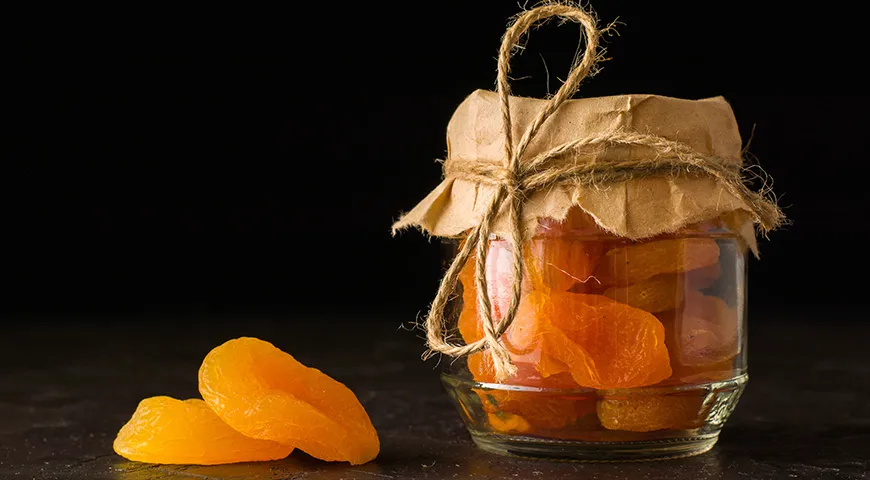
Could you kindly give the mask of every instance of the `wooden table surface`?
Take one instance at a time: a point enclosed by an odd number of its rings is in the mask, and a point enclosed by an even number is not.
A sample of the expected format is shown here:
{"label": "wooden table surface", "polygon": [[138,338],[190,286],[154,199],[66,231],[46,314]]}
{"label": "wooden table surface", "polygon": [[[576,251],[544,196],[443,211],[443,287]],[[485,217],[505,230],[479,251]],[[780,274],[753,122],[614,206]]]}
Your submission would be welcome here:
{"label": "wooden table surface", "polygon": [[[476,450],[440,383],[434,361],[420,362],[422,343],[418,333],[397,328],[408,319],[393,315],[327,315],[298,317],[130,318],[53,319],[9,318],[12,328],[0,337],[0,479],[370,479],[461,479],[465,478],[546,479],[578,478],[587,479],[870,479],[870,321],[865,314],[802,313],[790,315],[753,313],[750,331],[750,383],[717,446],[708,454],[680,460],[610,464],[554,462],[499,457]],[[130,462],[112,453],[112,440],[144,396],[197,397],[196,372],[207,350],[228,339],[243,335],[256,336],[270,341],[351,387],[369,412],[383,445],[378,460],[361,466],[320,462],[297,451],[283,461],[219,466],[165,466]]]}

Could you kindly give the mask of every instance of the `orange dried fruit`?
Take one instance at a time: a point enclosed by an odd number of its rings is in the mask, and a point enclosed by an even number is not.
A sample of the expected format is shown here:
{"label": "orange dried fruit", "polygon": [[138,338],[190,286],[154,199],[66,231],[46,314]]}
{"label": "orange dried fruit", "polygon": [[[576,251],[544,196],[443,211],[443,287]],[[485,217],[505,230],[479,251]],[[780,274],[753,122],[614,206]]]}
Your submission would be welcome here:
{"label": "orange dried fruit", "polygon": [[476,305],[474,301],[468,302],[466,301],[463,305],[457,324],[457,327],[462,338],[467,345],[484,337],[482,326],[479,318],[477,314]]}
{"label": "orange dried fruit", "polygon": [[717,362],[723,358],[728,358],[727,354],[723,355],[716,352],[721,352],[719,337],[712,331],[704,328],[684,328],[679,335],[681,343],[678,352],[682,364],[689,365],[703,365]]}
{"label": "orange dried fruit", "polygon": [[577,282],[583,285],[595,281],[593,274],[604,249],[603,243],[591,240],[576,240],[568,238],[559,238],[537,237],[526,243],[524,250],[524,259],[530,282],[533,288],[540,290],[551,290],[559,292],[569,291]]}
{"label": "orange dried fruit", "polygon": [[[568,365],[560,360],[558,360],[551,355],[547,354],[548,355],[541,355],[540,361],[537,364],[537,369],[540,373],[542,377],[546,379],[559,378],[566,376],[571,378],[575,386],[580,386],[576,382],[571,374],[571,370]],[[551,344],[557,343],[551,339],[547,342]],[[562,337],[557,337],[556,341],[560,338]]]}
{"label": "orange dried fruit", "polygon": [[380,450],[378,436],[365,410],[351,390],[344,385],[316,369],[304,366],[291,356],[265,341],[245,337],[228,341],[214,349],[207,355],[199,371],[199,390],[208,406],[224,421],[236,430],[247,436],[294,446],[317,458],[330,461],[347,461],[353,464],[362,464],[375,458]]}
{"label": "orange dried fruit", "polygon": [[[509,306],[512,294],[514,276],[512,263],[513,259],[512,249],[508,241],[498,240],[491,240],[489,246],[486,264],[486,273],[487,291],[489,295],[494,320],[499,321],[503,316]],[[479,316],[477,312],[477,291],[475,275],[476,269],[474,256],[472,255],[461,271],[458,278],[463,288],[463,303],[458,326],[461,334],[466,343],[470,343],[483,337],[482,328],[479,324]],[[529,291],[529,284],[527,278],[523,283],[523,291]]]}
{"label": "orange dried fruit", "polygon": [[541,384],[555,388],[574,388],[579,386],[570,374],[570,369],[566,363],[552,355],[552,351],[560,351],[564,359],[571,352],[576,362],[582,362],[585,358],[576,346],[560,331],[552,326],[549,320],[536,305],[545,298],[549,298],[547,293],[538,291],[529,293],[523,296],[515,318],[503,337],[504,344],[512,354],[512,359],[516,362],[529,362],[534,364],[542,380]]}
{"label": "orange dried fruit", "polygon": [[488,353],[484,351],[479,351],[468,355],[466,360],[468,368],[472,375],[475,381],[485,383],[496,383],[495,376],[491,367],[491,362]]}
{"label": "orange dried fruit", "polygon": [[722,270],[721,263],[717,262],[714,264],[704,267],[688,271],[685,274],[685,284],[688,289],[700,290],[708,288],[716,283],[721,275]]}
{"label": "orange dried fruit", "polygon": [[520,353],[535,352],[541,335],[541,325],[543,325],[536,309],[534,301],[540,294],[524,294],[521,299],[518,309],[513,321],[506,331],[502,338],[505,345],[511,352]]}
{"label": "orange dried fruit", "polygon": [[590,353],[584,349],[574,341],[562,330],[552,325],[549,320],[541,320],[542,326],[542,333],[540,343],[540,347],[542,351],[542,358],[538,365],[538,369],[542,376],[546,378],[565,372],[569,373],[578,385],[595,389],[599,381],[598,373],[595,362]]}
{"label": "orange dried fruit", "polygon": [[653,391],[639,394],[630,394],[622,395],[618,393],[608,394],[597,403],[597,414],[602,426],[610,430],[618,430],[636,432],[647,432],[666,429],[681,430],[698,428],[702,426],[707,413],[703,403],[704,397],[697,394],[687,395],[667,395]]}
{"label": "orange dried fruit", "polygon": [[530,296],[536,310],[536,316],[541,325],[542,356],[547,355],[566,365],[579,385],[590,388],[603,389],[639,387],[658,383],[671,375],[664,328],[659,320],[650,313],[612,300],[600,295],[561,293],[543,295],[532,292]]}
{"label": "orange dried fruit", "polygon": [[[569,372],[577,385],[592,388],[623,388],[654,384],[672,375],[664,340],[664,329],[658,319],[648,313],[599,295],[564,293],[548,293],[533,291],[524,296],[514,322],[503,337],[504,345],[517,356],[513,359],[518,366],[523,360],[519,354],[526,355],[529,362],[535,364],[542,381]],[[486,372],[480,357],[468,364],[481,375]]]}
{"label": "orange dried fruit", "polygon": [[[510,353],[512,362],[518,367],[518,373],[503,383],[544,388],[556,388],[563,389],[579,387],[568,372],[567,366],[557,360],[542,354],[538,341],[540,337],[539,324],[529,295],[524,295],[521,299],[520,305],[514,320],[501,339]],[[485,350],[468,355],[467,364],[476,381],[487,383],[496,383],[490,355]],[[458,323],[458,330],[467,344],[483,338],[483,329],[475,310],[462,310]]]}
{"label": "orange dried fruit", "polygon": [[609,288],[602,293],[607,297],[622,303],[653,313],[674,309],[683,303],[684,293],[683,277],[674,273],[656,276],[644,281],[623,287],[615,286]]}
{"label": "orange dried fruit", "polygon": [[[673,310],[657,313],[657,317],[662,321],[666,331],[666,341],[671,357],[672,375],[670,383],[680,383],[691,384],[722,381],[734,377],[737,373],[734,368],[733,359],[736,354],[736,337],[728,353],[719,348],[710,350],[710,352],[719,351],[724,354],[715,355],[712,359],[704,357],[706,352],[696,350],[703,340],[709,345],[718,344],[718,339],[712,331],[701,329],[692,329],[691,325],[698,326],[698,318],[685,318],[684,313],[684,307],[679,310]],[[684,338],[676,332],[678,323],[685,321],[691,326],[687,331],[695,330],[700,335],[690,335]],[[689,301],[697,301],[699,293],[689,293]],[[684,348],[687,344],[690,348]],[[738,319],[734,318],[735,324]]]}
{"label": "orange dried fruit", "polygon": [[684,307],[677,311],[673,323],[675,349],[680,364],[690,366],[710,365],[730,360],[739,353],[738,335],[739,321],[737,310],[730,307],[720,298],[703,294],[699,292],[691,291],[687,293]]}
{"label": "orange dried fruit", "polygon": [[[706,296],[696,292],[691,292],[687,298],[687,305],[679,310],[663,312],[657,314],[665,326],[667,342],[670,353],[673,372],[670,382],[692,384],[723,381],[735,377],[739,372],[734,369],[734,358],[739,352],[738,334],[739,321],[735,310],[730,308],[718,298]],[[688,302],[696,302],[695,306],[689,306]]]}
{"label": "orange dried fruit", "polygon": [[[506,384],[539,388],[566,389],[578,388],[578,386],[571,376],[566,366],[560,373],[544,376],[539,371],[540,353],[525,355],[511,355],[512,361],[517,368],[516,374],[502,383]],[[491,357],[486,351],[479,351],[467,356],[467,365],[475,381],[486,383],[496,383]]]}
{"label": "orange dried fruit", "polygon": [[488,413],[487,416],[490,427],[497,432],[504,433],[525,433],[531,431],[531,425],[521,416],[509,413],[501,412],[499,413]]}
{"label": "orange dried fruit", "polygon": [[275,442],[247,437],[236,431],[220,419],[202,400],[192,399],[183,401],[163,396],[145,398],[141,401],[132,417],[120,430],[113,444],[114,451],[125,458],[135,461],[166,464],[192,464],[209,465],[230,463],[274,460],[283,458],[290,454],[294,447]]}
{"label": "orange dried fruit", "polygon": [[[510,353],[512,362],[518,369],[517,374],[503,382],[508,384],[544,388],[557,388],[562,389],[578,387],[563,364],[557,372],[552,372],[545,375],[540,374],[540,364],[551,365],[559,362],[542,356],[541,351],[537,346],[537,322],[528,296],[523,296],[515,320],[501,338]],[[489,353],[485,351],[479,351],[467,356],[467,365],[475,380],[484,383],[496,383],[494,372]],[[463,309],[458,324],[459,331],[467,344],[483,338],[483,330],[476,312]]]}
{"label": "orange dried fruit", "polygon": [[559,395],[550,395],[537,391],[497,390],[490,390],[476,389],[482,403],[484,411],[491,413],[510,413],[521,417],[530,425],[536,428],[549,429],[561,428],[575,422],[578,417],[578,412],[572,400]]}
{"label": "orange dried fruit", "polygon": [[625,245],[610,249],[602,258],[595,273],[596,277],[602,284],[624,286],[643,281],[661,274],[678,273],[710,266],[718,262],[720,251],[716,241],[710,238],[683,238],[681,239],[665,239]]}
{"label": "orange dried fruit", "polygon": [[[483,338],[484,332],[482,323],[483,319],[478,313],[476,295],[474,291],[468,292],[467,289],[463,295],[463,305],[457,323],[457,327],[462,338],[467,345]],[[524,301],[521,296],[521,301],[517,316],[518,317],[523,309]],[[494,314],[493,320],[498,321],[502,318],[500,314]],[[513,328],[517,324],[516,317],[509,330]]]}

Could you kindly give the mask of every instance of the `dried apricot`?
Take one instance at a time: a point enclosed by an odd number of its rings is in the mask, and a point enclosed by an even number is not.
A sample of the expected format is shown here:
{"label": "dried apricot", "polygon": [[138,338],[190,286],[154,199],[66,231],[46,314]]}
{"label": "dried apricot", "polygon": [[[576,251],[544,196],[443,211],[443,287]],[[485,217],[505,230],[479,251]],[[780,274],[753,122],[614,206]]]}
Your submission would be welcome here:
{"label": "dried apricot", "polygon": [[488,354],[482,350],[469,355],[466,359],[469,371],[471,372],[475,381],[485,383],[495,383],[495,376],[492,369]]}
{"label": "dried apricot", "polygon": [[[503,383],[512,385],[525,386],[538,388],[571,389],[579,386],[570,375],[566,366],[560,373],[544,376],[539,372],[540,354],[535,355],[512,355],[512,361],[517,368],[517,373]],[[497,383],[489,354],[483,350],[472,354],[467,357],[467,365],[475,380],[484,383]]]}
{"label": "dried apricot", "polygon": [[524,249],[524,259],[532,288],[540,290],[551,290],[559,292],[569,291],[576,283],[585,284],[594,280],[593,274],[604,249],[603,244],[597,241],[557,238],[538,237],[527,242]]}
{"label": "dried apricot", "polygon": [[677,273],[709,266],[718,262],[720,251],[715,240],[708,238],[684,238],[680,239],[665,239],[632,244],[616,247],[608,251],[602,258],[595,273],[596,278],[604,284],[624,286],[646,280],[660,274]]}
{"label": "dried apricot", "polygon": [[521,416],[509,413],[501,412],[499,413],[488,413],[487,417],[491,428],[497,432],[504,433],[525,433],[531,431],[531,425]]}
{"label": "dried apricot", "polygon": [[656,313],[666,329],[666,342],[671,356],[672,376],[670,383],[679,383],[692,384],[723,381],[732,378],[738,373],[734,368],[734,358],[739,352],[738,334],[739,320],[735,310],[729,307],[720,299],[695,292],[688,292],[685,306],[679,309]]}
{"label": "dried apricot", "polygon": [[[496,319],[500,319],[504,314],[510,304],[511,296],[513,292],[514,273],[513,260],[513,248],[508,240],[490,240],[486,258],[486,284],[490,302]],[[464,304],[477,305],[477,283],[475,279],[476,268],[474,255],[472,255],[459,273],[459,281],[462,282],[463,293],[462,298]],[[528,291],[530,287],[527,277],[523,282],[523,291]]]}
{"label": "dried apricot", "polygon": [[678,311],[674,323],[674,333],[677,355],[681,364],[691,366],[714,364],[729,360],[739,352],[738,337],[739,318],[736,309],[730,307],[720,298],[691,291],[687,295],[684,307]]}
{"label": "dried apricot", "polygon": [[542,352],[542,358],[538,365],[538,369],[542,376],[546,378],[566,372],[570,373],[577,384],[584,387],[596,388],[600,381],[595,362],[590,353],[584,349],[574,341],[562,330],[552,325],[549,320],[541,320],[542,332],[540,343]]}
{"label": "dried apricot", "polygon": [[145,398],[141,401],[132,417],[120,430],[113,444],[114,451],[125,458],[135,461],[166,464],[194,464],[207,465],[281,459],[290,454],[294,447],[275,442],[246,437],[222,421],[202,400],[192,399],[183,401],[164,396]]}
{"label": "dried apricot", "polygon": [[525,353],[535,351],[541,334],[541,327],[542,323],[535,306],[534,299],[542,294],[524,294],[522,297],[514,319],[502,338],[505,345],[511,352],[520,353]]}
{"label": "dried apricot", "polygon": [[622,303],[653,313],[677,308],[683,302],[684,292],[684,286],[682,277],[676,274],[656,275],[645,281],[622,287],[615,286],[607,289],[603,294],[607,297]]}
{"label": "dried apricot", "polygon": [[[568,372],[568,367],[556,360],[543,355],[538,343],[540,333],[538,329],[539,323],[529,295],[523,295],[517,314],[513,322],[501,339],[510,353],[512,362],[518,367],[518,373],[505,382],[514,385],[564,389],[579,387]],[[476,381],[487,383],[496,383],[490,355],[482,350],[468,356],[467,364]],[[458,324],[459,331],[467,344],[483,338],[483,330],[475,310],[462,310]]]}
{"label": "dried apricot", "polygon": [[[560,360],[559,360],[548,354],[546,355],[542,355],[537,365],[537,369],[543,378],[547,379],[564,377],[567,374],[572,380],[575,385],[579,386],[574,379],[570,372],[571,370],[567,364]],[[555,340],[552,338],[548,339],[548,343],[556,343],[560,337],[557,336]]]}
{"label": "dried apricot", "polygon": [[705,267],[687,271],[685,274],[685,283],[688,289],[700,290],[708,288],[716,283],[720,277],[722,270],[721,263],[717,262]]}
{"label": "dried apricot", "polygon": [[560,428],[575,422],[578,417],[578,412],[572,400],[558,395],[552,395],[537,391],[495,390],[475,389],[481,399],[484,411],[491,413],[508,413],[520,416],[529,424],[536,428],[551,429]]}
{"label": "dried apricot", "polygon": [[[525,295],[514,321],[503,338],[504,344],[512,352],[537,355],[530,362],[535,363],[540,376],[545,380],[568,371],[579,386],[594,388],[622,388],[655,384],[671,375],[667,351],[664,342],[664,330],[658,319],[646,312],[599,295],[564,293],[548,293],[533,291]],[[477,359],[477,369],[483,364]]]}
{"label": "dried apricot", "polygon": [[[463,294],[463,303],[457,324],[457,327],[462,338],[467,345],[483,338],[484,334],[481,316],[478,314],[476,293],[472,284],[472,288],[464,289]],[[502,308],[507,309],[508,299],[503,306],[494,307],[494,320],[499,322],[501,318]],[[521,301],[517,316],[521,315],[524,303],[521,298]],[[510,328],[517,324],[516,319]]]}
{"label": "dried apricot", "polygon": [[463,305],[457,324],[457,327],[462,338],[467,345],[480,339],[484,336],[481,323],[477,314],[476,305],[474,301],[468,302],[466,301]]}
{"label": "dried apricot", "polygon": [[199,390],[207,404],[219,417],[236,430],[247,436],[294,446],[317,458],[332,461],[347,461],[353,464],[360,464],[374,459],[380,450],[378,436],[366,412],[352,391],[345,386],[318,370],[304,366],[291,356],[265,341],[246,337],[231,340],[212,350],[206,357],[199,371]]}
{"label": "dried apricot", "polygon": [[479,397],[483,410],[490,414],[508,414],[520,416],[528,425],[541,429],[554,429],[563,427],[572,423],[578,418],[578,411],[573,400],[549,395],[540,391],[529,391],[499,390],[483,388],[474,388],[472,389]]}
{"label": "dried apricot", "polygon": [[[492,308],[493,320],[498,321],[502,318],[508,307],[511,299],[514,279],[512,263],[513,259],[512,248],[508,242],[501,240],[491,240],[489,246],[486,265],[486,274],[487,288]],[[479,322],[479,316],[477,312],[477,292],[475,276],[476,269],[474,258],[471,257],[461,271],[458,278],[463,287],[462,292],[463,303],[458,325],[461,335],[467,344],[483,337],[483,332]],[[529,284],[527,278],[523,283],[523,291],[529,291]]]}
{"label": "dried apricot", "polygon": [[638,387],[657,383],[671,375],[668,354],[665,344],[665,331],[660,321],[650,313],[612,300],[604,296],[567,293],[543,295],[531,293],[537,317],[542,326],[542,355],[548,355],[568,366],[573,377],[580,386],[601,389]]}
{"label": "dried apricot", "polygon": [[[574,363],[582,362],[587,359],[579,347],[575,345],[566,337],[564,333],[552,326],[546,312],[539,309],[539,303],[550,297],[548,293],[537,291],[524,295],[514,321],[502,337],[504,344],[512,354],[512,359],[516,362],[529,362],[534,364],[540,375],[548,385],[552,382],[562,382],[561,378],[567,378],[571,370],[566,362],[553,356],[551,352],[560,351],[562,358],[571,358]],[[579,386],[575,381],[567,382],[564,388],[571,388]]]}
{"label": "dried apricot", "polygon": [[612,430],[619,430],[637,432],[646,432],[667,429],[681,430],[698,428],[702,426],[706,413],[703,403],[704,397],[696,394],[690,395],[665,395],[664,393],[654,394],[650,391],[642,394],[614,395],[608,395],[598,401],[597,408],[598,417],[603,427]]}
{"label": "dried apricot", "polygon": [[[504,412],[519,415],[526,421],[537,428],[558,428],[574,421],[577,416],[572,402],[550,397],[539,391],[530,392],[509,390],[499,390],[484,388],[473,388],[479,397],[485,411],[492,413]],[[567,370],[560,374],[544,377],[537,370],[537,361],[535,357],[540,358],[540,352],[511,357],[518,372],[506,382],[511,385],[555,389],[571,389],[579,387]],[[469,355],[467,360],[468,366],[476,381],[487,383],[496,383],[490,355],[486,352],[482,351]]]}

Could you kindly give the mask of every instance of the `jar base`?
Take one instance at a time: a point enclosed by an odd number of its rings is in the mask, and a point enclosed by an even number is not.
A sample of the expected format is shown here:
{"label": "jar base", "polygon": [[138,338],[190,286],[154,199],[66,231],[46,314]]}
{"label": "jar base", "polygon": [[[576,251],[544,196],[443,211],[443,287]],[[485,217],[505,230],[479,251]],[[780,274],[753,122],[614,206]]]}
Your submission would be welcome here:
{"label": "jar base", "polygon": [[501,455],[554,460],[596,462],[622,462],[663,460],[681,458],[703,454],[708,451],[716,444],[719,434],[715,433],[689,437],[648,441],[626,442],[601,442],[557,441],[550,439],[536,439],[532,437],[503,435],[499,434],[472,434],[472,438],[476,445],[484,451]]}

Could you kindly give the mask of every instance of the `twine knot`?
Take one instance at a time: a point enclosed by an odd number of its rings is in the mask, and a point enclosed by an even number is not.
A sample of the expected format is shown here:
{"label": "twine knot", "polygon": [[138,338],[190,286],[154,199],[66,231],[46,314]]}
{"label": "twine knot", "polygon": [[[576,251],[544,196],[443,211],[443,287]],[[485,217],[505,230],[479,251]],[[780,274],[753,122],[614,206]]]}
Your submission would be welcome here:
{"label": "twine knot", "polygon": [[505,177],[502,181],[503,186],[507,190],[507,194],[508,198],[512,198],[522,193],[522,184],[518,178],[518,174],[512,171],[508,171],[504,177]]}
{"label": "twine knot", "polygon": [[[444,163],[445,176],[496,186],[496,192],[478,224],[470,230],[461,248],[444,275],[426,321],[428,351],[424,358],[440,353],[458,357],[485,350],[490,354],[496,380],[501,382],[517,373],[508,351],[499,340],[514,320],[520,301],[524,270],[522,254],[523,231],[522,214],[524,201],[532,192],[559,184],[592,185],[659,176],[704,175],[716,180],[731,193],[744,201],[764,233],[782,224],[785,218],[779,208],[762,193],[752,191],[744,183],[739,162],[702,155],[687,145],[654,135],[623,131],[604,133],[598,136],[573,140],[528,159],[524,158],[526,150],[542,126],[577,90],[581,81],[590,74],[599,60],[598,44],[601,33],[594,16],[581,8],[559,3],[546,3],[518,16],[503,37],[498,60],[497,90],[501,109],[504,138],[504,154],[502,166],[470,159],[448,158]],[[509,105],[510,89],[508,79],[512,51],[522,37],[537,21],[557,17],[583,25],[586,43],[584,55],[571,71],[562,86],[538,114],[515,146]],[[451,343],[445,339],[444,310],[456,285],[459,274],[470,258],[474,250],[477,309],[483,331],[483,339],[464,345]],[[500,320],[493,317],[485,269],[490,234],[497,216],[506,212],[509,225],[513,280],[509,306]],[[612,145],[644,146],[653,149],[657,155],[645,160],[600,162],[557,162],[565,155],[589,150],[593,152]]]}

